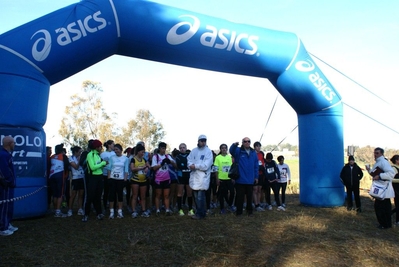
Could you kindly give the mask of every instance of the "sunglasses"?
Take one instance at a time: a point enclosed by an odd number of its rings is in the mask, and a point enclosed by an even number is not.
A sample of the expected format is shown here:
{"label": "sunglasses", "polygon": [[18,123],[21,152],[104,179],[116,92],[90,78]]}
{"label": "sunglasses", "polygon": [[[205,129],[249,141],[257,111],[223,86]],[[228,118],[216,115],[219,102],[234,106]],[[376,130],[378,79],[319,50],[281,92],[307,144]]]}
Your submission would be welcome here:
{"label": "sunglasses", "polygon": [[249,140],[244,140],[243,143],[251,143],[251,141]]}
{"label": "sunglasses", "polygon": [[201,139],[198,141],[202,142],[206,142],[208,140],[206,139]]}

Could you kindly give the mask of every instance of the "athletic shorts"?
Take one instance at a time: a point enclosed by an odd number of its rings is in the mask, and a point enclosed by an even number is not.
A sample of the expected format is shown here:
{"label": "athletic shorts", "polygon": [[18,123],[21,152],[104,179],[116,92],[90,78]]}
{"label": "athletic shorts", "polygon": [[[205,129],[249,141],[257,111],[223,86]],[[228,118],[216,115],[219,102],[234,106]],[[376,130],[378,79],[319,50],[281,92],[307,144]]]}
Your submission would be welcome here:
{"label": "athletic shorts", "polygon": [[64,184],[63,173],[61,172],[55,174],[50,177],[50,184],[54,198],[58,198],[62,197],[63,193]]}
{"label": "athletic shorts", "polygon": [[83,178],[79,179],[73,179],[72,181],[72,185],[71,190],[74,191],[84,190],[84,183]]}
{"label": "athletic shorts", "polygon": [[155,189],[170,189],[170,180],[165,180],[167,181],[162,181],[158,183],[156,182],[154,183],[155,187]]}
{"label": "athletic shorts", "polygon": [[181,185],[189,185],[189,182],[190,176],[186,176],[188,177],[178,177],[178,183]]}
{"label": "athletic shorts", "polygon": [[258,183],[256,184],[253,185],[255,186],[262,186],[263,187],[265,183],[265,177],[260,175],[258,178]]}
{"label": "athletic shorts", "polygon": [[131,185],[139,185],[139,187],[147,186],[148,185],[147,181],[144,182],[140,182],[132,180],[130,182]]}

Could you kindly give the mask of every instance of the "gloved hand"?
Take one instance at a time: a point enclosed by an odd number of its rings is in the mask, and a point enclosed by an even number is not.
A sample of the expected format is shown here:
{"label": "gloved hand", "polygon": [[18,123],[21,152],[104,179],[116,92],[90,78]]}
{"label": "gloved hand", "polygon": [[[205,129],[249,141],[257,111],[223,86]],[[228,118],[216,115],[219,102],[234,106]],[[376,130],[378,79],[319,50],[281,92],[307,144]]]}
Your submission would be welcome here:
{"label": "gloved hand", "polygon": [[162,160],[161,164],[162,166],[166,164],[170,164],[170,159],[168,158],[166,158]]}

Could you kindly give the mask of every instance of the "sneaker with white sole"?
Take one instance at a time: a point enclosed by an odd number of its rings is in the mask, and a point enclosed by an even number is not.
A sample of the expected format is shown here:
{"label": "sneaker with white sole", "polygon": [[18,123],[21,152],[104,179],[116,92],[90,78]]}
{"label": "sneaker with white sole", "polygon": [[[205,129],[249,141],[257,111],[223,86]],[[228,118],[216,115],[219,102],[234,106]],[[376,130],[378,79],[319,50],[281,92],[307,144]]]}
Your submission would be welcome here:
{"label": "sneaker with white sole", "polygon": [[67,215],[69,217],[71,217],[73,215],[73,211],[72,210],[68,210]]}
{"label": "sneaker with white sole", "polygon": [[179,211],[179,216],[185,216],[184,212],[181,208]]}
{"label": "sneaker with white sole", "polygon": [[172,211],[170,209],[166,209],[166,216],[171,216],[172,215]]}
{"label": "sneaker with white sole", "polygon": [[54,215],[54,217],[59,218],[66,218],[67,216],[68,215],[61,212],[56,212]]}
{"label": "sneaker with white sole", "polygon": [[79,209],[77,215],[82,216],[84,215],[84,213],[83,209]]}
{"label": "sneaker with white sole", "polygon": [[132,214],[132,218],[137,218],[138,216],[138,214],[135,210]]}
{"label": "sneaker with white sole", "polygon": [[195,215],[195,213],[193,209],[192,209],[188,211],[188,215],[191,216]]}
{"label": "sneaker with white sole", "polygon": [[282,206],[278,206],[277,209],[279,211],[285,211],[285,208]]}
{"label": "sneaker with white sole", "polygon": [[150,213],[147,211],[143,211],[141,215],[141,217],[147,218],[150,217]]}
{"label": "sneaker with white sole", "polygon": [[14,226],[10,223],[9,224],[8,230],[12,231],[13,232],[17,231],[19,228]]}
{"label": "sneaker with white sole", "polygon": [[259,206],[255,208],[256,211],[261,212],[266,211],[260,206]]}
{"label": "sneaker with white sole", "polygon": [[273,209],[272,205],[268,205],[267,208],[269,210],[273,210]]}
{"label": "sneaker with white sole", "polygon": [[122,219],[120,218],[124,218],[122,211],[123,210],[118,210],[118,213],[117,218]]}
{"label": "sneaker with white sole", "polygon": [[282,203],[281,206],[285,208],[286,208],[286,204],[284,203]]}
{"label": "sneaker with white sole", "polygon": [[88,216],[86,215],[84,215],[81,221],[83,222],[87,222],[88,220]]}
{"label": "sneaker with white sole", "polygon": [[105,218],[104,214],[100,213],[101,214],[98,214],[96,218],[98,219],[96,220],[103,220],[104,216]]}
{"label": "sneaker with white sole", "polygon": [[160,216],[160,210],[158,210],[160,209],[156,210],[156,216]]}
{"label": "sneaker with white sole", "polygon": [[7,230],[1,231],[0,232],[0,236],[8,236],[13,234],[14,232],[8,229]]}
{"label": "sneaker with white sole", "polygon": [[231,212],[236,212],[237,210],[237,208],[233,205],[231,206],[229,207],[231,208],[229,208]]}
{"label": "sneaker with white sole", "polygon": [[114,211],[112,211],[114,210],[110,211],[109,219],[114,219]]}

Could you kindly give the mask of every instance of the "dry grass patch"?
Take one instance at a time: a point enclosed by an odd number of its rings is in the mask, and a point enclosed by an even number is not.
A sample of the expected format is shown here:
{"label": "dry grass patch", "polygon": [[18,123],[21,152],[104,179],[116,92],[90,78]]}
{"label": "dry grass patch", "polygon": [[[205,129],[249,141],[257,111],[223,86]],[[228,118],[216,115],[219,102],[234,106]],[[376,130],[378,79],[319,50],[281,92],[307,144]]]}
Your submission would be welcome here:
{"label": "dry grass patch", "polygon": [[398,266],[399,247],[397,244],[399,229],[380,230],[376,228],[376,220],[373,208],[373,202],[363,193],[362,200],[364,212],[360,214],[346,211],[345,207],[331,208],[314,208],[300,205],[298,195],[288,195],[286,212],[271,211],[257,212],[254,217],[236,217],[232,214],[216,215],[200,221],[194,221],[186,216],[157,217],[132,219],[128,215],[123,219],[96,221],[92,214],[87,223],[82,223],[77,215],[63,219],[55,218],[50,215],[42,218],[25,220],[14,222],[21,229],[12,236],[0,238],[0,266],[246,266],[385,266]]}

